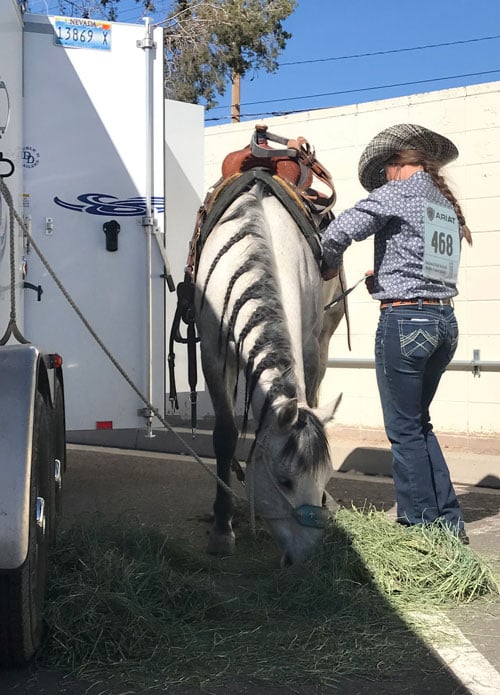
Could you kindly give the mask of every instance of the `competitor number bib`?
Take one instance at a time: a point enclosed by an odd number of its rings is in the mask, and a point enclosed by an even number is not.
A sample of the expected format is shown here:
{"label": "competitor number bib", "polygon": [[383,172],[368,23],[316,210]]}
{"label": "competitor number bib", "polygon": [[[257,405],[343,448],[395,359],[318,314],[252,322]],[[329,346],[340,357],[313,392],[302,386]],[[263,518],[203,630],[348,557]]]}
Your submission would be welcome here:
{"label": "competitor number bib", "polygon": [[460,230],[458,221],[452,208],[425,201],[424,214],[424,241],[423,274],[425,278],[441,281],[452,284],[456,284],[460,257]]}

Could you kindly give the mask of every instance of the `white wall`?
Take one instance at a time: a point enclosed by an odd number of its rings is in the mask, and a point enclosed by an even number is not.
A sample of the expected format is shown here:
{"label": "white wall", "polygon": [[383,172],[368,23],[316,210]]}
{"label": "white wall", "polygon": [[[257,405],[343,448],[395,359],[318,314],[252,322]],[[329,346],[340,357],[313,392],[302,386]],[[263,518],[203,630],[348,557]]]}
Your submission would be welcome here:
{"label": "white wall", "polygon": [[[461,156],[444,171],[460,202],[475,242],[471,249],[464,243],[458,284],[460,293],[455,303],[461,334],[456,360],[472,360],[473,349],[480,349],[481,360],[494,361],[500,360],[500,287],[497,281],[500,257],[500,81],[467,87],[438,91],[399,98],[285,116],[266,120],[270,132],[292,138],[302,135],[315,147],[318,159],[332,172],[338,195],[336,214],[366,194],[356,178],[359,155],[373,136],[386,127],[401,122],[417,123],[440,132],[455,142]],[[470,433],[500,433],[500,375],[496,372],[482,372],[480,378],[474,378],[471,371],[450,371],[445,375],[433,404],[432,415],[436,428],[442,431]],[[321,400],[329,400],[341,390],[345,396],[335,418],[338,424],[354,427],[382,427],[382,417],[373,369],[335,368],[328,369],[321,391]],[[373,346],[379,308],[361,285],[349,296],[352,352],[347,349],[345,322],[341,324],[330,345],[330,358],[373,358]],[[220,176],[220,166],[225,154],[248,144],[256,121],[206,128],[205,133],[205,188],[209,188]],[[373,267],[373,241],[367,240],[349,248],[344,257],[349,286],[358,280],[365,271]]]}

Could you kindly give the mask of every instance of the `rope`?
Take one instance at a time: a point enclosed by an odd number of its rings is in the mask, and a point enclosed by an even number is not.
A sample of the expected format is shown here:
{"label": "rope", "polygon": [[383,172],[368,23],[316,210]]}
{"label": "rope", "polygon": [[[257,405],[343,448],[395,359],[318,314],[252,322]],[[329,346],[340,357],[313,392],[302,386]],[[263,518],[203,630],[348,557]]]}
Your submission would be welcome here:
{"label": "rope", "polygon": [[[246,499],[238,495],[206,465],[194,450],[173,428],[160,414],[142,393],[100,338],[82,313],[68,292],[58,278],[42,252],[31,236],[26,225],[15,209],[13,204],[11,195],[5,183],[0,177],[0,191],[3,195],[9,208],[11,235],[10,243],[11,255],[11,318],[9,326],[15,321],[15,274],[14,247],[14,236],[13,231],[15,218],[23,232],[40,259],[45,268],[71,307],[75,312],[90,334],[109,359],[113,365],[150,411],[155,415],[165,428],[171,432],[191,455],[224,490],[235,497],[246,502]],[[24,342],[28,342],[23,338]]]}
{"label": "rope", "polygon": [[[21,344],[28,344],[29,342],[21,333],[16,322],[16,304],[15,281],[15,239],[14,216],[18,217],[14,207],[11,194],[2,177],[0,177],[0,191],[3,195],[7,204],[9,211],[9,242],[10,264],[10,319],[6,330],[0,341],[0,345],[5,345],[12,334]],[[25,227],[22,223],[23,232]]]}

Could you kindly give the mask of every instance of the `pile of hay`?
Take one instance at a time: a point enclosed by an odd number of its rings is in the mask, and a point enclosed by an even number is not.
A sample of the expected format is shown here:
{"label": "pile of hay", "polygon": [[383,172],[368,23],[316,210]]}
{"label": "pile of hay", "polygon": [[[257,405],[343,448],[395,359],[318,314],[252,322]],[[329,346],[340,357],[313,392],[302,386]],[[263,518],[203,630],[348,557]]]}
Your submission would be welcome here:
{"label": "pile of hay", "polygon": [[340,509],[335,516],[336,523],[352,541],[352,547],[357,552],[376,585],[388,598],[402,605],[428,604],[438,606],[468,602],[478,597],[499,593],[498,584],[488,563],[469,548],[464,546],[460,539],[440,524],[408,527],[393,523],[385,514],[374,509],[359,510]]}
{"label": "pile of hay", "polygon": [[414,664],[425,649],[402,616],[404,603],[440,605],[498,594],[498,586],[488,564],[441,529],[407,530],[390,523],[381,512],[343,509],[338,512],[316,556],[302,568],[279,570],[274,546],[264,533],[253,539],[240,528],[238,551],[232,558],[210,559],[173,543],[156,530],[109,522],[99,517],[63,533],[56,548],[47,609],[48,637],[40,658],[43,665],[67,670],[75,675],[93,680],[108,679],[142,689],[178,685],[201,686],[238,682],[265,685],[334,684],[338,676],[405,668],[409,651]]}

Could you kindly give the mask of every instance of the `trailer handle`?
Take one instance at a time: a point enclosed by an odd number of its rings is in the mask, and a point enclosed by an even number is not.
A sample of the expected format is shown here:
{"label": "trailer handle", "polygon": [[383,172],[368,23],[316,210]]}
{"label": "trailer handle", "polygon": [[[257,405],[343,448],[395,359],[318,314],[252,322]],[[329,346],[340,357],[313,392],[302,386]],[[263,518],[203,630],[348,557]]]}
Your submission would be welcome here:
{"label": "trailer handle", "polygon": [[25,281],[24,280],[24,285],[23,283],[24,288],[34,290],[37,294],[37,301],[41,301],[41,296],[43,293],[43,289],[41,285],[35,285],[29,282]]}

